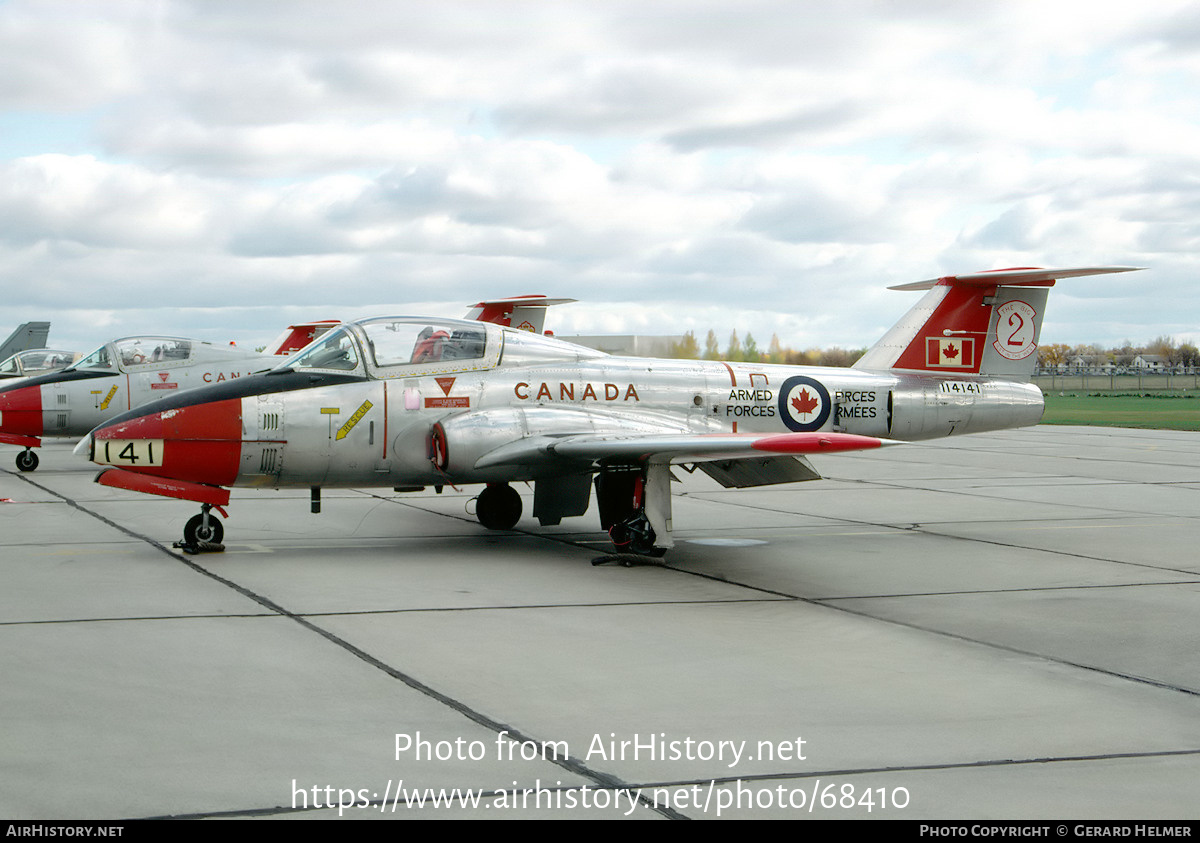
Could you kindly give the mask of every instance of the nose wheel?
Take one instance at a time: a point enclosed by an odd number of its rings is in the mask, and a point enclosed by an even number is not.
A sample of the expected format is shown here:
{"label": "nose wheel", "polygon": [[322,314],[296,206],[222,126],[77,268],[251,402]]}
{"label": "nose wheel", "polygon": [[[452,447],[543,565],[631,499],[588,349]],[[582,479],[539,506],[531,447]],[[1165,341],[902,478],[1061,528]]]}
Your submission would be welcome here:
{"label": "nose wheel", "polygon": [[201,513],[194,516],[187,522],[184,528],[183,541],[176,546],[194,554],[200,550],[223,549],[219,547],[209,547],[220,545],[223,539],[224,531],[222,522],[215,515],[210,512],[212,505],[203,503]]}
{"label": "nose wheel", "polygon": [[39,459],[36,453],[30,447],[17,455],[15,461],[16,466],[20,471],[27,472],[35,471],[39,464]]}
{"label": "nose wheel", "polygon": [[506,483],[488,484],[476,500],[476,515],[481,524],[488,529],[497,530],[508,530],[515,526],[522,514],[522,503],[519,493]]}

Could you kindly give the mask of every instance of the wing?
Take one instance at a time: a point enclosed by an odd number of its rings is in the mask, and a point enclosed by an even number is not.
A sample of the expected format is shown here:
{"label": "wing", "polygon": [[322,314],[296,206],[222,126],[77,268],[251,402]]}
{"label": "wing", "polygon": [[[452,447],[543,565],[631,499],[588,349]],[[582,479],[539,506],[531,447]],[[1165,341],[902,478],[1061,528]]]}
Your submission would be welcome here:
{"label": "wing", "polygon": [[761,457],[768,455],[802,455],[874,449],[897,442],[854,434],[830,432],[804,432],[780,434],[689,434],[677,433],[655,434],[589,434],[532,437],[497,448],[479,459],[475,467],[481,468],[512,464],[523,464],[556,459],[597,462],[662,462],[681,463]]}
{"label": "wing", "polygon": [[482,456],[476,463],[477,468],[559,462],[565,466],[586,463],[596,466],[608,463],[695,463],[700,469],[726,487],[746,487],[820,479],[820,475],[804,456],[811,454],[869,450],[899,442],[852,434],[831,432],[799,432],[782,434],[596,433],[531,437],[499,447]]}

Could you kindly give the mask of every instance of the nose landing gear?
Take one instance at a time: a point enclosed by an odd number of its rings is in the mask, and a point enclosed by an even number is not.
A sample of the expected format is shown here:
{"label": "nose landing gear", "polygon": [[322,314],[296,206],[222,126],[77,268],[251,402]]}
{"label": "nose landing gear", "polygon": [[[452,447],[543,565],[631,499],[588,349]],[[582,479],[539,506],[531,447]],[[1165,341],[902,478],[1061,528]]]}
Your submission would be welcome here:
{"label": "nose landing gear", "polygon": [[35,470],[39,464],[39,459],[36,453],[32,449],[27,447],[25,451],[17,454],[15,462],[17,468],[24,472],[30,472]]}
{"label": "nose landing gear", "polygon": [[[191,554],[202,552],[216,552],[225,550],[222,543],[224,531],[222,522],[211,513],[214,505],[206,503],[201,505],[201,512],[189,519],[184,528],[183,540],[173,545]],[[215,507],[223,516],[228,517],[226,512],[219,507]]]}

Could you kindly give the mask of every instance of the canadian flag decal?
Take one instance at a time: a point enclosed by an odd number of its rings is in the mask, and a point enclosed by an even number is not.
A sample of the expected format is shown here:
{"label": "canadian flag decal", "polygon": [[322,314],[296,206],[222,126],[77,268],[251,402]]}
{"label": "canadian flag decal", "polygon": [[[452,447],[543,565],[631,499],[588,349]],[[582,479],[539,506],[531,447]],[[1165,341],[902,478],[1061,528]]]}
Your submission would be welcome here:
{"label": "canadian flag decal", "polygon": [[975,338],[950,338],[926,337],[927,355],[926,363],[927,367],[951,368],[975,368]]}

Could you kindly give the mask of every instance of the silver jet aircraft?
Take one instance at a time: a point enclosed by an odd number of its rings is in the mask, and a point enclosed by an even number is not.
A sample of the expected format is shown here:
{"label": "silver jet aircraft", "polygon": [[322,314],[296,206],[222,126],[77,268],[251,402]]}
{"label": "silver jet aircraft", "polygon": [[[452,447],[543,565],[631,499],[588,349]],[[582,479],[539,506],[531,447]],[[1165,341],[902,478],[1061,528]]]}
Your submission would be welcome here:
{"label": "silver jet aircraft", "polygon": [[1020,269],[951,276],[893,289],[929,291],[852,369],[615,357],[548,337],[487,323],[389,316],[344,324],[268,373],[170,396],[120,415],[93,430],[75,449],[105,467],[96,478],[100,484],[199,502],[202,510],[184,528],[184,548],[222,541],[224,529],[213,508],[225,515],[230,487],[310,487],[316,512],[321,487],[389,486],[401,491],[455,484],[486,484],[477,499],[477,518],[487,529],[511,529],[521,516],[522,500],[510,483],[533,481],[533,515],[543,526],[586,513],[595,488],[600,521],[620,551],[657,556],[672,546],[671,465],[694,465],[728,488],[819,479],[807,455],[1037,424],[1043,412],[1043,394],[1030,382],[1048,290],[1056,279],[1125,271],[1132,267],[1096,267],[1058,270]]}
{"label": "silver jet aircraft", "polygon": [[[141,336],[111,340],[67,367],[0,384],[0,444],[23,446],[25,450],[17,454],[16,465],[21,471],[34,471],[40,462],[35,452],[44,437],[80,437],[97,425],[119,413],[174,392],[230,380],[272,368],[279,362],[279,356],[296,351],[338,323],[334,322],[313,322],[290,326],[262,352],[177,337]],[[80,354],[62,352],[78,359]]]}
{"label": "silver jet aircraft", "polygon": [[[16,466],[23,471],[34,471],[40,462],[34,450],[44,437],[82,436],[104,420],[172,392],[220,383],[274,367],[282,356],[292,355],[339,324],[336,319],[291,324],[261,352],[173,337],[129,337],[108,342],[63,371],[50,371],[6,384],[0,378],[0,443],[25,447],[16,457]],[[466,317],[506,325],[540,332],[548,306],[573,301],[528,295],[480,302],[474,305]]]}
{"label": "silver jet aircraft", "polygon": [[31,377],[46,374],[63,369],[83,356],[78,352],[53,349],[40,348],[21,351],[0,362],[0,381],[6,389],[17,379]]}

